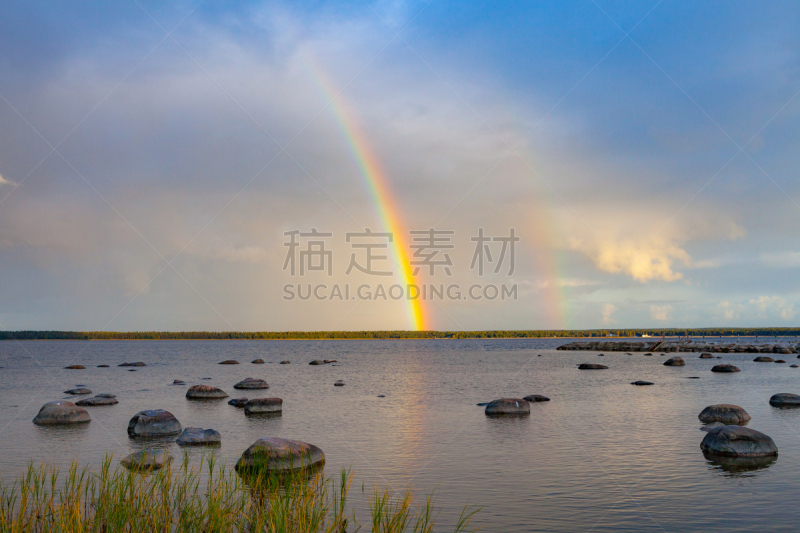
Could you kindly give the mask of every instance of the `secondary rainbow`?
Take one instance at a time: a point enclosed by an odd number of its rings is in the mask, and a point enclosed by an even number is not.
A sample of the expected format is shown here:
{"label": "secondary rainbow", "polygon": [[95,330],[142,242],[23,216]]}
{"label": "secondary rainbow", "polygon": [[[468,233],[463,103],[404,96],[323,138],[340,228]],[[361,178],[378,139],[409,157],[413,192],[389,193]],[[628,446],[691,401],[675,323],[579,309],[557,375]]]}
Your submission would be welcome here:
{"label": "secondary rainbow", "polygon": [[[328,108],[332,113],[354,157],[361,175],[369,190],[386,232],[393,233],[393,251],[396,261],[400,266],[402,280],[407,287],[416,283],[409,260],[407,233],[399,215],[399,210],[393,201],[393,197],[387,177],[360,128],[353,112],[349,110],[341,97],[340,91],[336,91],[323,72],[309,61],[307,64],[314,80],[329,104]],[[417,330],[429,329],[428,318],[421,299],[406,299],[408,317],[411,328]]]}

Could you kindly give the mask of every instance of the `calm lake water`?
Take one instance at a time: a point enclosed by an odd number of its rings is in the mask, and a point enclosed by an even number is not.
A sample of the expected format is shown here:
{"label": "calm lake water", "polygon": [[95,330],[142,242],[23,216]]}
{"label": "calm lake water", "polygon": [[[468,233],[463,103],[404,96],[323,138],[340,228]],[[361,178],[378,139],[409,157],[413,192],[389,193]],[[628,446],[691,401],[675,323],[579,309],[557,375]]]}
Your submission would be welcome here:
{"label": "calm lake water", "polygon": [[[800,393],[800,369],[789,368],[795,356],[783,356],[789,364],[753,363],[753,354],[722,354],[723,360],[699,360],[697,354],[684,354],[686,367],[663,367],[666,357],[588,352],[559,352],[554,349],[569,340],[273,341],[57,341],[0,343],[0,479],[7,482],[22,473],[29,461],[66,465],[73,459],[97,465],[108,452],[120,458],[136,448],[126,435],[127,421],[140,409],[163,408],[173,412],[183,425],[217,429],[224,437],[217,454],[231,465],[256,438],[274,435],[318,444],[326,454],[325,473],[334,474],[342,467],[350,467],[358,474],[351,493],[363,523],[361,488],[412,486],[419,494],[436,489],[439,531],[449,531],[465,503],[484,506],[475,521],[487,531],[796,531],[800,526],[800,410],[778,410],[767,403],[774,392]],[[714,403],[733,403],[744,407],[753,418],[748,426],[771,435],[780,450],[776,461],[763,469],[734,473],[705,459],[698,447],[704,435],[696,414]],[[44,402],[68,397],[61,391],[83,384],[95,393],[110,392],[118,395],[119,405],[89,408],[93,421],[83,428],[42,428],[30,422]],[[274,419],[249,418],[225,401],[192,403],[183,397],[188,385],[201,383],[221,387],[233,397],[277,396],[284,400],[282,417]],[[503,397],[519,397],[536,393],[550,397],[552,402],[533,404],[530,417],[491,420],[476,403]],[[234,391],[233,384],[246,377],[264,378],[270,385],[269,391]],[[718,362],[732,362],[743,370],[735,374],[714,374],[708,370]],[[606,371],[578,371],[576,365],[583,362],[607,364]],[[116,364],[141,360],[149,365],[132,373]],[[308,366],[311,359],[338,359],[338,366]],[[653,381],[656,386],[636,387],[628,384],[637,379]],[[62,370],[67,364],[84,364],[87,370]],[[240,359],[241,365],[221,366],[219,360]],[[187,386],[169,386],[173,379],[183,379]],[[263,358],[269,364],[251,365],[254,358]],[[332,386],[339,378],[347,382],[345,387]],[[174,457],[182,452],[173,444]],[[276,364],[287,358],[292,365]]]}

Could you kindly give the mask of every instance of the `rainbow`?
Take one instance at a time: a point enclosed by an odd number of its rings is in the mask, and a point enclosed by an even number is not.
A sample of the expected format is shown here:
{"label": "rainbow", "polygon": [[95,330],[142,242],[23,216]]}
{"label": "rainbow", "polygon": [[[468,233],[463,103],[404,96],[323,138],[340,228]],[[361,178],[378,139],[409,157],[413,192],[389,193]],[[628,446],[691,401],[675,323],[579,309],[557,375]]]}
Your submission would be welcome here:
{"label": "rainbow", "polygon": [[[370,192],[385,230],[393,235],[393,251],[396,261],[401,269],[401,277],[406,286],[416,283],[406,250],[408,250],[408,243],[398,208],[393,199],[388,179],[359,126],[354,113],[346,106],[341,97],[341,91],[337,91],[324,74],[321,69],[308,62],[313,78],[323,95],[354,157],[362,177]],[[406,299],[408,319],[411,329],[418,330],[430,329],[427,314],[423,307],[421,298]]]}

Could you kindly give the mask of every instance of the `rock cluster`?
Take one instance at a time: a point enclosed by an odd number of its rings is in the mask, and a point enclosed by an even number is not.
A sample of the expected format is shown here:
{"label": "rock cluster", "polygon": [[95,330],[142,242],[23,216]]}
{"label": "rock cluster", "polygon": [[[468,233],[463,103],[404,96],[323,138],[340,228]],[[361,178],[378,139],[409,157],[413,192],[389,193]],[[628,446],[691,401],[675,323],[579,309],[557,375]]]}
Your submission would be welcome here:
{"label": "rock cluster", "polygon": [[712,342],[700,341],[693,339],[686,341],[674,339],[661,341],[653,340],[645,342],[637,341],[575,341],[559,346],[557,350],[575,350],[603,352],[608,351],[635,352],[651,352],[657,349],[660,352],[697,352],[720,353],[772,353],[787,354],[800,353],[800,344],[794,343],[770,343],[748,344],[724,342]]}

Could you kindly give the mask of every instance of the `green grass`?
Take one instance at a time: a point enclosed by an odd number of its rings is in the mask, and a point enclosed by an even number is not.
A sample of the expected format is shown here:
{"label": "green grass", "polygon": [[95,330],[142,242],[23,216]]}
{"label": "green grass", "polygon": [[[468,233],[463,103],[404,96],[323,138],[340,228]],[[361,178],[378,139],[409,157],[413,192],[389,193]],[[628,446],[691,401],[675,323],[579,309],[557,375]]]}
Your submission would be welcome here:
{"label": "green grass", "polygon": [[[218,464],[213,457],[203,457],[198,464],[191,464],[187,454],[178,466],[171,462],[158,471],[132,472],[107,457],[98,470],[79,468],[75,461],[65,474],[50,465],[29,465],[28,471],[12,484],[0,485],[0,533],[75,532],[238,532],[339,533],[366,530],[354,514],[347,515],[347,498],[354,475],[344,469],[339,476],[325,477],[321,470],[277,475],[252,475],[242,478],[231,468]],[[371,516],[368,523],[374,533],[433,533],[436,518],[432,495],[428,495],[423,503],[415,504],[413,494],[409,489],[395,496],[388,489],[376,490],[367,498]],[[454,531],[466,532],[477,510],[465,506]]]}

